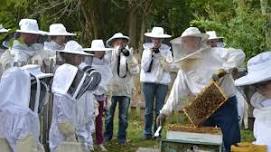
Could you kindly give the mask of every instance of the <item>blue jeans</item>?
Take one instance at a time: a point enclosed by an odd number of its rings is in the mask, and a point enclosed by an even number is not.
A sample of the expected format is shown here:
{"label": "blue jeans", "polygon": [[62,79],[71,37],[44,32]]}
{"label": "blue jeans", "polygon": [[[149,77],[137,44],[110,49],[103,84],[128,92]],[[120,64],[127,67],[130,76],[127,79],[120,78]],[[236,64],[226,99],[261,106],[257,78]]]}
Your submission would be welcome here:
{"label": "blue jeans", "polygon": [[[142,90],[144,97],[145,102],[144,127],[144,136],[147,137],[152,137],[153,133],[156,131],[157,127],[155,122],[153,126],[153,121],[155,121],[157,117],[159,115],[160,111],[164,104],[165,98],[167,94],[168,90],[168,85],[153,83],[142,83]],[[155,111],[155,119],[153,119],[153,111]]]}
{"label": "blue jeans", "polygon": [[233,144],[240,142],[240,138],[241,138],[240,134],[240,130],[238,117],[237,108],[237,100],[235,96],[230,98],[211,116],[211,118],[210,116],[204,124],[206,126],[217,126],[221,128],[223,136],[223,140],[224,146],[226,152],[230,152],[230,146]]}
{"label": "blue jeans", "polygon": [[114,115],[117,104],[118,102],[119,104],[119,122],[118,137],[119,143],[122,144],[126,143],[126,130],[128,126],[128,113],[130,102],[130,98],[126,96],[112,96],[111,100],[112,104],[109,110],[107,112],[106,110],[105,127],[105,131],[104,135],[105,141],[109,141],[112,139],[113,135],[113,125]]}

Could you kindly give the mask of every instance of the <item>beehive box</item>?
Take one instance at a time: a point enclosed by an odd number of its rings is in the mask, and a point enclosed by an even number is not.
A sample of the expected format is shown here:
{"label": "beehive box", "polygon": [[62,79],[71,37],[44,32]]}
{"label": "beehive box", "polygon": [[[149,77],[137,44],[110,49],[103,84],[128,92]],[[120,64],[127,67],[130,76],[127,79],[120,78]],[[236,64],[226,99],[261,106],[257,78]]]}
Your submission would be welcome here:
{"label": "beehive box", "polygon": [[183,110],[186,115],[189,119],[192,124],[196,127],[197,126],[199,126],[206,120],[221,106],[226,102],[227,98],[223,91],[222,90],[217,84],[217,83],[213,81],[213,82],[209,84],[206,88],[203,89],[201,93],[200,93],[191,101],[189,101],[189,104],[183,108]]}
{"label": "beehive box", "polygon": [[205,152],[221,152],[222,150],[222,134],[220,128],[204,127],[196,128],[190,125],[191,126],[173,125],[172,125],[168,127],[168,130],[166,138],[167,139],[162,139],[161,144],[161,152],[192,152],[196,151]]}

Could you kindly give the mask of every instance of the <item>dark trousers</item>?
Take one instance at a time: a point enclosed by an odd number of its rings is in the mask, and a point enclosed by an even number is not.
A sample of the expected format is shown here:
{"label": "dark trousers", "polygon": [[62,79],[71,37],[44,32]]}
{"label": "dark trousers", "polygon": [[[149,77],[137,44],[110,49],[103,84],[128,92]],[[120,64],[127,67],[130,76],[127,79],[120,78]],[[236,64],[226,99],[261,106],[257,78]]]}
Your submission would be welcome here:
{"label": "dark trousers", "polygon": [[204,124],[206,126],[217,126],[221,128],[223,136],[224,147],[226,152],[230,152],[230,148],[232,144],[234,144],[240,142],[240,129],[238,121],[237,104],[237,100],[235,96],[230,98],[208,119],[207,120]]}
{"label": "dark trousers", "polygon": [[104,109],[104,102],[106,101],[98,101],[99,105],[98,109],[99,111],[98,117],[97,115],[95,122],[97,123],[95,123],[96,137],[96,144],[98,145],[103,144],[104,140],[103,131],[103,120],[102,120]]}
{"label": "dark trousers", "polygon": [[122,144],[126,143],[126,130],[128,126],[128,113],[130,102],[130,98],[126,96],[112,96],[111,100],[112,104],[110,108],[106,113],[105,125],[105,129],[104,136],[106,141],[110,141],[112,139],[113,133],[113,125],[114,115],[117,104],[118,102],[119,104],[119,122],[118,137],[119,143]]}

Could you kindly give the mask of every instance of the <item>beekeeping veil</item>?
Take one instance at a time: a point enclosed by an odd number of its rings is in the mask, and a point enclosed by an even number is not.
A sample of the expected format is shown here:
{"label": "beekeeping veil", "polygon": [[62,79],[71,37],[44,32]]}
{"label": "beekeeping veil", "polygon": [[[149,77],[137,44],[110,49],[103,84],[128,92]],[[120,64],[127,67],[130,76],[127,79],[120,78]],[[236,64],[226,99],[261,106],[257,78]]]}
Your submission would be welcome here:
{"label": "beekeeping veil", "polygon": [[56,71],[54,77],[52,87],[52,92],[58,94],[65,95],[72,99],[72,100],[78,100],[87,90],[91,91],[95,90],[101,80],[101,75],[90,67],[86,67],[82,70],[78,68],[75,66],[68,64],[64,64],[60,66],[59,66]]}
{"label": "beekeeping veil", "polygon": [[31,65],[26,65],[20,68],[23,70],[29,73],[31,77],[31,93],[29,106],[31,110],[37,113],[41,112],[43,108],[44,105],[48,103],[49,97],[49,84],[51,79],[53,75],[52,73],[44,73],[41,71],[41,67],[42,66],[33,64]]}
{"label": "beekeeping veil", "polygon": [[[195,27],[189,27],[183,32],[181,36],[176,38],[172,40],[171,41],[172,46],[173,50],[174,61],[177,62],[178,62],[186,58],[192,58],[197,56],[197,54],[207,48],[207,46],[206,42],[208,38],[208,35],[204,33],[201,33],[199,29]],[[191,50],[185,47],[183,40],[186,37],[191,37],[200,38],[200,40],[197,48],[194,49],[196,50]]]}
{"label": "beekeeping veil", "polygon": [[29,73],[17,67],[7,69],[2,76],[0,84],[0,97],[1,95],[0,104],[0,118],[1,116],[0,122],[1,126],[0,127],[0,137],[5,138],[8,142],[12,151],[16,151],[16,145],[18,140],[23,139],[30,135],[33,136],[36,143],[39,143],[39,121],[38,114],[30,109],[29,107],[31,88],[31,77]]}

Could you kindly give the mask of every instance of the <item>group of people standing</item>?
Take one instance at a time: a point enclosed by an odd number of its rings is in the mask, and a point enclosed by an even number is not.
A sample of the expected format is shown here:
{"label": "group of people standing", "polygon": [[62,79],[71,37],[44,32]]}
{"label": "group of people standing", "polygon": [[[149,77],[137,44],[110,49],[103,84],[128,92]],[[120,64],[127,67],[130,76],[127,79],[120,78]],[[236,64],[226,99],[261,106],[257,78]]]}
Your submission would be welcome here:
{"label": "group of people standing", "polygon": [[[0,138],[5,138],[12,152],[16,152],[20,148],[18,140],[31,140],[36,144],[35,148],[42,152],[42,148],[39,138],[39,114],[47,103],[49,91],[53,96],[52,120],[49,135],[49,147],[52,152],[57,152],[71,143],[78,143],[81,150],[86,152],[94,149],[92,135],[96,135],[96,143],[101,151],[108,151],[103,144],[112,140],[113,136],[114,115],[117,107],[119,116],[118,140],[119,144],[127,144],[128,112],[134,89],[134,77],[140,73],[140,81],[145,104],[144,123],[144,139],[148,140],[153,138],[154,133],[158,127],[163,125],[166,118],[175,110],[184,105],[186,100],[197,95],[210,81],[215,80],[223,90],[228,99],[203,125],[207,126],[220,127],[223,133],[224,151],[229,152],[231,145],[240,142],[240,130],[237,106],[238,102],[236,96],[236,85],[255,85],[259,90],[252,99],[256,99],[255,106],[257,113],[256,121],[257,125],[255,136],[258,144],[270,144],[266,135],[261,134],[261,128],[268,130],[263,121],[262,109],[268,109],[269,94],[268,89],[269,75],[266,64],[261,65],[265,62],[269,62],[270,52],[263,53],[255,57],[248,62],[248,76],[238,79],[235,83],[231,73],[243,64],[245,57],[243,50],[231,48],[224,48],[223,37],[216,37],[215,32],[203,33],[196,27],[189,27],[178,37],[170,41],[171,45],[164,43],[164,39],[172,38],[160,27],[153,27],[151,32],[145,33],[147,40],[143,45],[143,50],[140,66],[133,53],[133,49],[128,46],[130,38],[121,33],[117,33],[107,40],[105,45],[102,39],[92,40],[90,48],[83,48],[77,41],[69,40],[77,34],[67,32],[64,25],[59,23],[50,25],[49,32],[41,31],[36,20],[32,19],[22,19],[19,24],[20,28],[17,32],[15,38],[1,53],[2,76],[0,84],[0,124],[6,124],[0,127]],[[53,60],[55,65],[53,71],[44,71],[42,66],[48,65],[48,60]],[[166,100],[173,70],[177,75],[167,99]],[[8,29],[1,28],[0,33],[7,33]],[[105,111],[105,126],[103,126],[103,115]],[[48,37],[47,41],[43,42],[44,35]],[[257,80],[253,79],[253,74],[257,76]],[[37,60],[37,65],[30,64]],[[261,74],[255,73],[259,69]]]}

